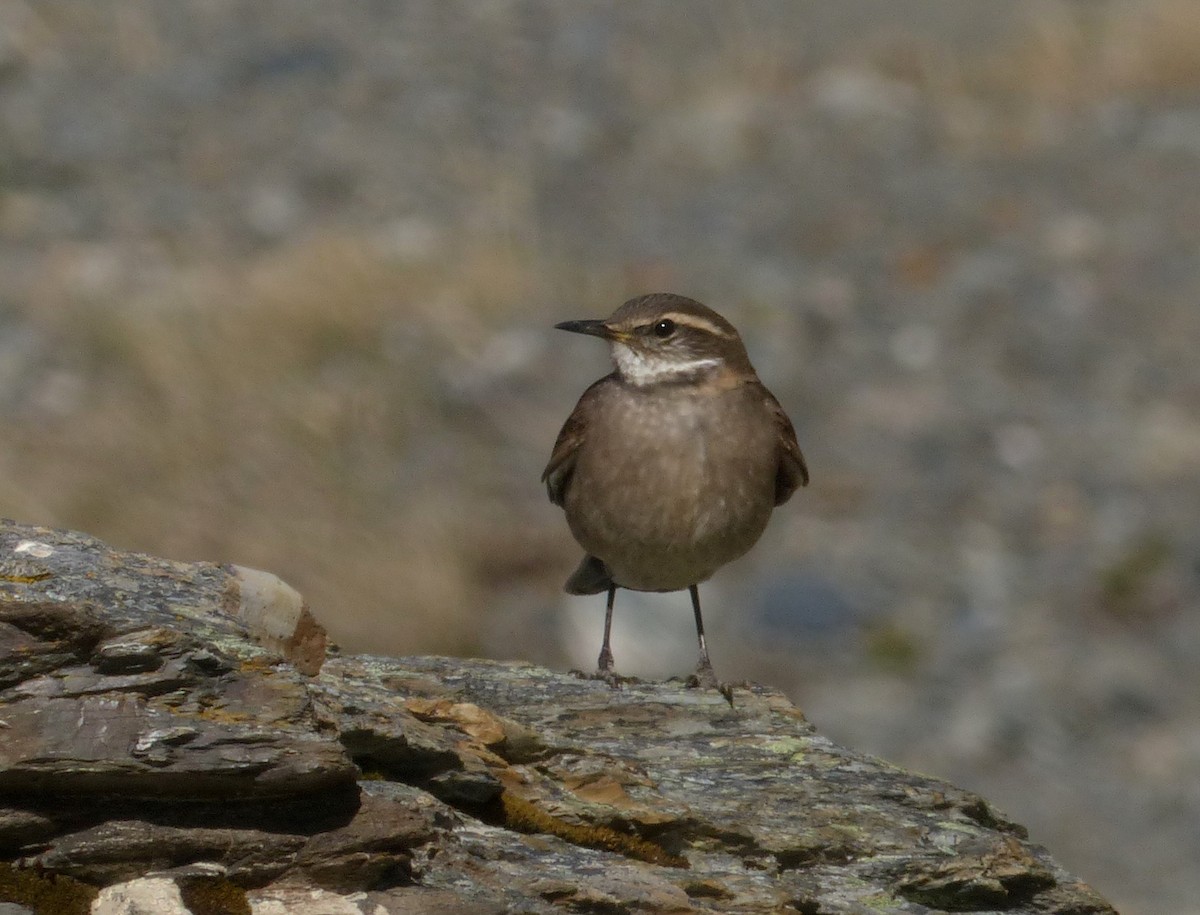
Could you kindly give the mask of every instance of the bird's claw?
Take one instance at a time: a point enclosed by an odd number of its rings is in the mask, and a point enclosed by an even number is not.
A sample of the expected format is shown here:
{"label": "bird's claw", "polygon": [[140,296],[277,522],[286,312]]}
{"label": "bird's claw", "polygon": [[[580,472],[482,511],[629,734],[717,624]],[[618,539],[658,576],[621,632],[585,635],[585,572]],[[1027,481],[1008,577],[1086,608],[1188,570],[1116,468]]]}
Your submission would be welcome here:
{"label": "bird's claw", "polygon": [[719,692],[733,708],[734,703],[733,696],[733,686],[718,679],[710,664],[701,663],[693,674],[687,678],[686,684],[689,688],[698,689],[713,689]]}
{"label": "bird's claw", "polygon": [[603,682],[615,689],[620,689],[626,684],[636,682],[638,678],[625,676],[617,673],[610,668],[599,668],[592,673],[588,673],[578,669],[573,669],[569,672],[580,680],[594,680]]}

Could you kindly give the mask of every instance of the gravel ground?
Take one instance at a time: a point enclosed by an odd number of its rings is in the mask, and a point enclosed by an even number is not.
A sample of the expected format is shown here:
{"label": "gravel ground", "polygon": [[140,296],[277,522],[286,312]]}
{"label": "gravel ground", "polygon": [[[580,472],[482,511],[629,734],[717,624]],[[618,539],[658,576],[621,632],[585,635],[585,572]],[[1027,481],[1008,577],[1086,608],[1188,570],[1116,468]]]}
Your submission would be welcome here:
{"label": "gravel ground", "polygon": [[[1200,891],[1200,385],[1200,12],[1191,3],[686,3],[342,3],[12,0],[0,7],[0,407],[0,514],[78,528],[128,546],[270,566],[310,596],[351,648],[463,651],[589,664],[598,645],[601,606],[556,595],[575,558],[564,525],[535,482],[560,421],[605,362],[599,349],[547,329],[557,319],[602,316],[630,294],[667,288],[711,303],[741,327],[758,369],[793,415],[814,483],[778,514],[760,548],[704,589],[719,669],[785,686],[826,734],[987,794],[1128,915],[1186,915]],[[621,595],[616,626],[618,666],[647,676],[681,671],[692,659],[686,598]]]}

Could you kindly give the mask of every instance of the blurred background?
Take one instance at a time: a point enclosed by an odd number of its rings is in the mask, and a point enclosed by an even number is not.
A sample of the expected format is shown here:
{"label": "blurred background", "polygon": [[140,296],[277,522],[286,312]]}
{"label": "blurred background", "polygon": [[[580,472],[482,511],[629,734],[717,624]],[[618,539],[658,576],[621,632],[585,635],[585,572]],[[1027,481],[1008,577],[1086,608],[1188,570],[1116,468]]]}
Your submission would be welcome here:
{"label": "blurred background", "polygon": [[[1133,915],[1195,914],[1200,885],[1200,23],[1194,0],[1127,2],[540,2],[4,1],[0,15],[0,515],[83,530],[124,548],[268,568],[298,587],[346,650],[522,658],[558,667],[595,663],[604,602],[560,593],[580,553],[537,480],[561,423],[586,385],[608,369],[603,345],[552,330],[556,320],[605,316],[630,295],[666,289],[722,310],[741,330],[760,374],[792,414],[814,481],[776,515],[761,545],[703,589],[717,671],[779,685],[834,739],[979,791],[1021,822],[1065,864]],[[695,661],[687,596],[620,593],[615,624],[617,668],[643,677],[685,673]]]}

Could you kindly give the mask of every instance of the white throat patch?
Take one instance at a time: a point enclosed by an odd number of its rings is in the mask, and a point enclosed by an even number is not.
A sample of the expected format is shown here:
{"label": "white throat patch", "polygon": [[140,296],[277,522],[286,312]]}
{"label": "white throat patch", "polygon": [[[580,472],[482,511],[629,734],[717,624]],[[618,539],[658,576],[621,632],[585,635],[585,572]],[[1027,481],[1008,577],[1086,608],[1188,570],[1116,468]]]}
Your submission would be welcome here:
{"label": "white throat patch", "polygon": [[628,346],[621,343],[612,343],[612,355],[619,372],[623,379],[634,385],[644,385],[677,379],[720,365],[722,360],[714,357],[706,357],[684,362],[639,352]]}

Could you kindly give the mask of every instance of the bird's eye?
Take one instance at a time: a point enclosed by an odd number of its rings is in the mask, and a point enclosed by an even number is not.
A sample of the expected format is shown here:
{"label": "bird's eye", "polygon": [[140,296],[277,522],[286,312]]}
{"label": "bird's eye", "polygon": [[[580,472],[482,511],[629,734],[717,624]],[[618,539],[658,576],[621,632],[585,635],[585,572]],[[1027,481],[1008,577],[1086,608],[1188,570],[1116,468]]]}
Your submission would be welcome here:
{"label": "bird's eye", "polygon": [[660,338],[666,338],[673,334],[676,328],[675,322],[669,319],[664,319],[657,322],[652,328],[654,335]]}

